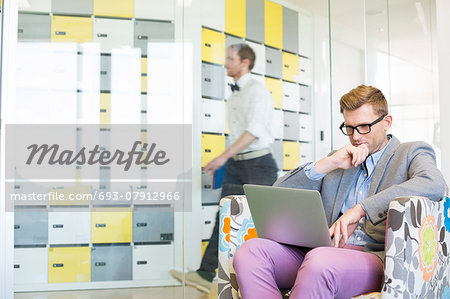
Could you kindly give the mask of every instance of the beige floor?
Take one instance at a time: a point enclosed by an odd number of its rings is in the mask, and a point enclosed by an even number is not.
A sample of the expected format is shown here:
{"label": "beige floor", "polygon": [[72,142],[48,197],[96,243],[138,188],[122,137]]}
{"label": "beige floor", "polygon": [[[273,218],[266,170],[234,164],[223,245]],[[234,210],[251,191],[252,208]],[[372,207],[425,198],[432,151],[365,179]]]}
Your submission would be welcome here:
{"label": "beige floor", "polygon": [[182,287],[155,287],[151,288],[143,288],[103,290],[72,291],[58,292],[48,292],[26,293],[16,293],[14,297],[16,299],[146,299],[150,298],[167,299],[179,299],[183,298],[190,299],[209,299],[208,295],[190,287],[186,287],[184,297],[183,296],[183,291]]}

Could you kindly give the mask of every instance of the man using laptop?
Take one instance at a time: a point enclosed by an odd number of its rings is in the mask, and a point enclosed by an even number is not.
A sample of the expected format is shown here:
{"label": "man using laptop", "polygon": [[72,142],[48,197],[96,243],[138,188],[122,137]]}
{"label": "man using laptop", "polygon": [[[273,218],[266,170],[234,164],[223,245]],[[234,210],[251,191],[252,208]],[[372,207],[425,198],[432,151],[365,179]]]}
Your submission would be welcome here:
{"label": "man using laptop", "polygon": [[424,196],[438,202],[448,190],[441,173],[437,168],[433,149],[428,144],[421,142],[400,143],[398,139],[386,133],[392,124],[392,116],[388,114],[388,104],[381,91],[371,86],[360,85],[343,96],[340,101],[340,110],[344,117],[344,121],[340,127],[341,131],[349,137],[349,144],[314,163],[309,163],[291,171],[276,182],[275,186],[318,190],[321,194],[330,234],[334,239],[334,247],[319,247],[312,249],[282,244],[266,239],[251,239],[238,249],[234,257],[234,267],[243,299],[256,298],[282,298],[279,289],[292,289],[290,298],[348,298],[359,294],[381,290],[383,276],[384,246],[387,214],[389,202],[396,197],[409,195]]}

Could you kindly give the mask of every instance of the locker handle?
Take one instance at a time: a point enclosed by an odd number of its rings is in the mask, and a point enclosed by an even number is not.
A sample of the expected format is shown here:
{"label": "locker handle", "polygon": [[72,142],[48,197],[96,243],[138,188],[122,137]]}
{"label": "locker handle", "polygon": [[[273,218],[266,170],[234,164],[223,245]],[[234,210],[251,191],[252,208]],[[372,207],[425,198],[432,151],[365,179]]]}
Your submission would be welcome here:
{"label": "locker handle", "polygon": [[22,29],[18,29],[18,33],[23,33],[24,30]]}
{"label": "locker handle", "polygon": [[20,268],[20,265],[18,264],[14,264],[14,269],[16,269]]}
{"label": "locker handle", "polygon": [[108,35],[104,33],[99,33],[98,32],[97,37],[102,37],[106,38]]}
{"label": "locker handle", "polygon": [[107,112],[107,109],[100,109],[100,112]]}
{"label": "locker handle", "polygon": [[106,227],[106,224],[97,224],[94,226],[99,227]]}
{"label": "locker handle", "polygon": [[284,124],[284,127],[288,127],[287,128],[291,126],[288,124]]}
{"label": "locker handle", "polygon": [[203,79],[207,82],[211,82],[211,80],[212,79],[208,78]]}
{"label": "locker handle", "polygon": [[147,263],[147,261],[137,261],[137,265],[146,265]]}
{"label": "locker handle", "polygon": [[306,156],[305,155],[301,155],[302,158],[306,158]]}
{"label": "locker handle", "polygon": [[56,263],[58,264],[53,264],[54,269],[55,268],[64,267],[64,264],[62,263]]}
{"label": "locker handle", "polygon": [[203,222],[206,224],[211,224],[211,221],[208,220],[208,221]]}
{"label": "locker handle", "polygon": [[141,223],[137,223],[137,227],[147,227],[147,223],[143,222]]}
{"label": "locker handle", "polygon": [[62,228],[65,226],[62,224],[55,224],[54,223],[53,228]]}
{"label": "locker handle", "polygon": [[283,95],[287,98],[289,98],[291,96],[288,94]]}
{"label": "locker handle", "polygon": [[306,127],[305,126],[301,126],[301,129],[306,129]]}
{"label": "locker handle", "polygon": [[211,117],[211,114],[207,113],[205,113],[205,117]]}
{"label": "locker handle", "polygon": [[55,31],[55,35],[66,35],[66,32],[62,31]]}
{"label": "locker handle", "polygon": [[285,154],[285,157],[290,157],[290,154]]}
{"label": "locker handle", "polygon": [[300,69],[301,72],[305,72],[305,69]]}
{"label": "locker handle", "polygon": [[300,101],[301,100],[305,101],[307,99],[303,97],[300,97]]}
{"label": "locker handle", "polygon": [[148,36],[142,35],[138,35],[137,39],[138,38],[140,40],[147,40],[148,38]]}
{"label": "locker handle", "polygon": [[203,44],[207,47],[211,47],[211,45],[212,44],[208,43]]}
{"label": "locker handle", "polygon": [[204,185],[204,188],[207,189],[211,189],[212,187],[212,185]]}
{"label": "locker handle", "polygon": [[272,60],[268,60],[267,58],[266,62],[271,64],[272,62]]}
{"label": "locker handle", "polygon": [[96,262],[95,265],[96,267],[101,266],[106,266],[106,262]]}
{"label": "locker handle", "polygon": [[14,229],[20,229],[21,226],[19,225],[14,225]]}
{"label": "locker handle", "polygon": [[207,153],[211,153],[211,149],[205,149],[206,154]]}
{"label": "locker handle", "polygon": [[285,64],[284,66],[285,68],[289,68],[289,65]]}
{"label": "locker handle", "polygon": [[107,71],[100,71],[100,74],[103,75],[107,75]]}

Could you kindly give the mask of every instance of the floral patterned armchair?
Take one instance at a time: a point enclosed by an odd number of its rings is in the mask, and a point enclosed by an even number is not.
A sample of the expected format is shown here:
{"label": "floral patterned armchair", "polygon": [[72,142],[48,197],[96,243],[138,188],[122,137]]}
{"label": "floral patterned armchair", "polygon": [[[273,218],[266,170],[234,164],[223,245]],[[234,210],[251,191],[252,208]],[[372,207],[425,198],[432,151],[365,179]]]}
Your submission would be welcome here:
{"label": "floral patterned armchair", "polygon": [[[450,198],[447,197],[439,202],[433,202],[426,198],[420,197],[400,197],[395,199],[390,203],[386,233],[386,248],[385,277],[381,293],[364,294],[353,298],[355,299],[382,298],[431,298],[450,299],[450,242]],[[249,239],[257,237],[256,232],[245,196],[226,196],[220,202],[219,255],[219,282],[218,299],[239,299],[239,289],[232,264],[233,255],[240,246]]]}

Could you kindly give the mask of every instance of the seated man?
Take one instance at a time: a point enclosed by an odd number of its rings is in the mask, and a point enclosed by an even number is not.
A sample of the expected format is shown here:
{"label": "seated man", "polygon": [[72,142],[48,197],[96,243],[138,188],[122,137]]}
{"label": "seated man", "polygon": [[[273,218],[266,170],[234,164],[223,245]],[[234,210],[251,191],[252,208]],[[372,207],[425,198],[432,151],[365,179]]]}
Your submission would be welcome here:
{"label": "seated man", "polygon": [[340,101],[340,109],[345,121],[340,127],[343,133],[348,136],[351,143],[315,163],[309,163],[291,171],[275,183],[276,186],[317,190],[321,193],[326,216],[330,227],[330,234],[334,239],[334,247],[322,247],[311,249],[281,244],[267,239],[251,239],[238,249],[233,262],[242,297],[246,299],[255,298],[259,299],[282,298],[279,289],[292,288],[291,295],[292,299],[321,298],[346,298],[373,291],[380,291],[383,280],[384,245],[388,205],[394,197],[411,195],[424,196],[434,201],[439,201],[448,190],[441,173],[437,168],[433,149],[427,144],[423,142],[400,143],[398,139],[386,133],[392,124],[392,117],[388,113],[388,104],[381,91],[371,86],[360,85],[343,96]]}

